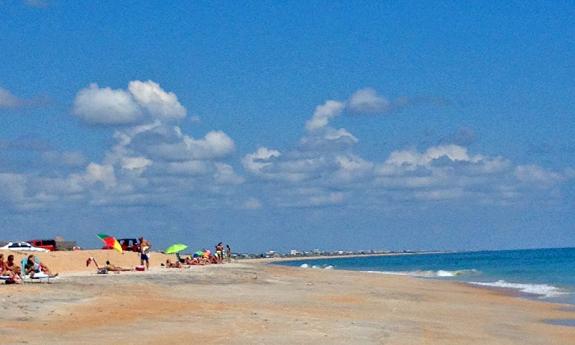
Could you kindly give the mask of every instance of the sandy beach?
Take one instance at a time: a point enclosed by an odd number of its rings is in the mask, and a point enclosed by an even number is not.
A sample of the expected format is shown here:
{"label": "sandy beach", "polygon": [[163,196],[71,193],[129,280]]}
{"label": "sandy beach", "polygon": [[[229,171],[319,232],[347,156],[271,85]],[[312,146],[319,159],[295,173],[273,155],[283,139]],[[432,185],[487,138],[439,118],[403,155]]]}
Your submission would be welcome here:
{"label": "sandy beach", "polygon": [[112,251],[80,251],[42,254],[42,260],[62,276],[52,284],[0,285],[0,325],[2,329],[0,344],[163,344],[167,343],[244,344],[575,344],[575,327],[549,325],[543,320],[575,318],[575,311],[564,306],[525,299],[499,292],[451,282],[425,280],[408,277],[330,270],[319,270],[274,266],[261,261],[244,261],[228,264],[176,269],[161,268],[158,264],[168,256],[153,254],[153,269],[148,272],[129,272],[118,274],[96,275],[94,268],[85,269],[85,258],[94,256],[101,260],[109,259],[117,265],[130,266],[139,264],[135,253],[121,255]]}

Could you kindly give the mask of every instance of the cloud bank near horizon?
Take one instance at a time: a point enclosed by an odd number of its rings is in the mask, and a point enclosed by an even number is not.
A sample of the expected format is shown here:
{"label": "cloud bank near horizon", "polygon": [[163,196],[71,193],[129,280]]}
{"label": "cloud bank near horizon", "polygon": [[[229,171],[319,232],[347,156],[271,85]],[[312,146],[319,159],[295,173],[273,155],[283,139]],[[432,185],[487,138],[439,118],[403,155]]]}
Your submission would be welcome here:
{"label": "cloud bank near horizon", "polygon": [[[239,158],[234,138],[223,131],[214,128],[198,139],[188,134],[177,124],[186,118],[188,112],[175,93],[164,90],[156,81],[130,81],[125,90],[91,84],[77,92],[70,113],[87,124],[111,128],[113,144],[104,151],[102,161],[88,161],[82,152],[70,152],[51,149],[39,150],[36,160],[42,164],[31,164],[28,170],[16,170],[7,165],[0,168],[0,204],[7,210],[30,211],[71,207],[128,207],[165,206],[196,208],[232,208],[252,212],[257,209],[294,207],[303,208],[332,206],[371,209],[379,209],[464,201],[471,204],[496,205],[515,205],[529,200],[543,202],[560,198],[561,186],[575,176],[575,169],[569,168],[554,172],[536,164],[515,164],[510,158],[472,152],[468,147],[455,143],[444,143],[419,149],[415,147],[397,148],[376,160],[369,160],[361,156],[358,149],[362,142],[349,129],[336,126],[339,116],[362,114],[388,114],[409,104],[408,99],[390,100],[370,88],[359,89],[346,100],[328,100],[317,106],[303,126],[301,138],[289,148],[259,147]],[[13,107],[19,100],[7,90],[0,88],[0,107]],[[37,169],[39,165],[50,168]]]}

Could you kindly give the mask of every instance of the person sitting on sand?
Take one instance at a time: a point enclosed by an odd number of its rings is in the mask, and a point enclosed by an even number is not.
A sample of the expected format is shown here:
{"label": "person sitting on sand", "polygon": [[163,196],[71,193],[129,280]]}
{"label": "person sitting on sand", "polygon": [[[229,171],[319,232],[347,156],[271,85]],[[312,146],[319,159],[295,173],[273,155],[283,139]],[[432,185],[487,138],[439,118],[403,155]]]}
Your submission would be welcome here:
{"label": "person sitting on sand", "polygon": [[0,253],[0,275],[5,275],[3,274],[5,270],[4,266],[5,268],[4,254],[2,253]]}
{"label": "person sitting on sand", "polygon": [[188,257],[185,259],[185,263],[188,265],[204,265],[204,264],[201,260],[201,258],[196,258]]}
{"label": "person sitting on sand", "polygon": [[123,271],[133,271],[133,269],[127,268],[125,268],[111,264],[110,261],[106,261],[106,266],[100,267],[102,266],[99,266],[95,258],[91,257],[86,261],[86,266],[88,266],[93,262],[97,269],[97,273],[100,274],[106,274],[109,272],[114,272],[119,273]]}
{"label": "person sitting on sand", "polygon": [[4,260],[4,254],[0,254],[0,276],[8,277],[5,282],[8,284],[12,284],[16,283],[17,284],[22,282],[20,275],[20,267],[14,264],[14,255],[9,255],[6,263]]}
{"label": "person sitting on sand", "polygon": [[35,274],[42,273],[43,273],[51,277],[55,277],[59,274],[57,273],[53,275],[47,266],[40,262],[36,262],[36,259],[34,255],[29,255],[26,262],[25,266],[24,266],[26,274],[30,276],[30,278],[34,278]]}

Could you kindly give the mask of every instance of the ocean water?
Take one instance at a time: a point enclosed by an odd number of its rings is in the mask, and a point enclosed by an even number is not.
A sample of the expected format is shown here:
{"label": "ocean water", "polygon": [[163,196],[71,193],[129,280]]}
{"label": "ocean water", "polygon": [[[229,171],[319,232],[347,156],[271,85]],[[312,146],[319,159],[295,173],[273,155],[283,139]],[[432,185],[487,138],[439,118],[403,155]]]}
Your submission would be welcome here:
{"label": "ocean water", "polygon": [[306,267],[312,269],[337,269],[362,271],[378,274],[406,275],[429,279],[454,280],[468,283],[474,285],[514,290],[528,297],[546,300],[552,302],[575,304],[575,248],[561,248],[559,249],[543,249],[468,252],[433,254],[423,254],[388,256],[366,256],[343,258],[330,258],[282,262],[282,265]]}

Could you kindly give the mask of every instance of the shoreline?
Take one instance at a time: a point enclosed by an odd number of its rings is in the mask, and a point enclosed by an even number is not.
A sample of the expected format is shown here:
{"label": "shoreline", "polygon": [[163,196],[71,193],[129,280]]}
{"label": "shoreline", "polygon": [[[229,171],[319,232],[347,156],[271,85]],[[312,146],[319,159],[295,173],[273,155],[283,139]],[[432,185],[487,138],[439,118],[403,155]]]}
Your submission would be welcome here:
{"label": "shoreline", "polygon": [[[220,344],[231,339],[238,344],[268,343],[281,344],[305,343],[324,344],[453,344],[503,345],[510,344],[574,344],[575,328],[558,321],[549,321],[575,318],[573,306],[513,297],[507,293],[457,282],[365,273],[360,271],[304,269],[239,259],[229,264],[201,266],[182,269],[159,268],[153,260],[153,270],[146,272],[127,272],[119,274],[97,275],[91,270],[62,272],[62,277],[52,284],[32,284],[0,286],[0,299],[8,302],[1,303],[0,324],[5,334],[0,339],[0,344],[83,344],[112,343],[121,338],[125,344],[163,344],[167,342],[166,334],[170,334],[169,341],[187,343],[192,338],[207,344]],[[58,256],[69,264],[73,257],[69,254],[45,258],[56,267]],[[139,330],[137,338],[125,337],[135,329]],[[79,252],[74,260],[82,261],[86,253]],[[134,260],[130,254],[125,260]]]}
{"label": "shoreline", "polygon": [[[568,306],[575,308],[575,301],[571,303],[561,299],[557,296],[553,297],[555,300],[546,299],[545,295],[532,292],[524,292],[518,287],[508,287],[478,284],[478,282],[466,281],[454,279],[443,279],[440,277],[427,277],[408,274],[398,274],[387,271],[369,271],[337,268],[337,266],[333,266],[331,269],[343,271],[368,273],[369,274],[379,274],[387,276],[404,276],[424,280],[451,282],[474,288],[485,289],[506,294],[515,298],[521,298],[545,303],[549,303]],[[310,257],[304,257],[296,259],[282,258],[273,258],[261,259],[262,263],[283,265],[280,263],[291,262],[299,262],[312,261],[318,259],[335,259],[365,257],[395,256],[408,255],[451,254],[455,252],[443,252],[402,253],[371,254],[332,256]],[[286,267],[290,267],[322,270],[322,268],[305,267],[285,265]],[[523,285],[534,285],[529,283],[514,282]],[[575,326],[575,319],[566,322],[573,321],[572,326]]]}

